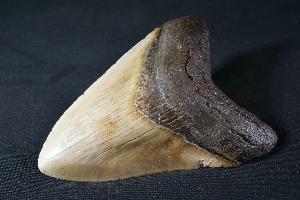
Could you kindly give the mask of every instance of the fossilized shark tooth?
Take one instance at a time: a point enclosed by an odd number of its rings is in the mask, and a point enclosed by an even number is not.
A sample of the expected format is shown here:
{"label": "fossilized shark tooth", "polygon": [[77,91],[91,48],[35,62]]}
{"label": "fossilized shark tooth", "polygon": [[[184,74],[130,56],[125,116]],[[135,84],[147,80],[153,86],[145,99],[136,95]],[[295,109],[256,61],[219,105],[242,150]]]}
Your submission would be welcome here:
{"label": "fossilized shark tooth", "polygon": [[101,77],[80,96],[60,118],[49,135],[39,155],[38,166],[41,172],[47,175],[61,179],[80,181],[103,181],[120,179],[159,172],[207,167],[225,167],[236,166],[245,161],[266,154],[275,146],[277,139],[275,132],[268,126],[252,114],[241,108],[226,96],[213,84],[210,73],[208,30],[204,22],[196,17],[188,16],[167,22],[153,31],[125,54]]}

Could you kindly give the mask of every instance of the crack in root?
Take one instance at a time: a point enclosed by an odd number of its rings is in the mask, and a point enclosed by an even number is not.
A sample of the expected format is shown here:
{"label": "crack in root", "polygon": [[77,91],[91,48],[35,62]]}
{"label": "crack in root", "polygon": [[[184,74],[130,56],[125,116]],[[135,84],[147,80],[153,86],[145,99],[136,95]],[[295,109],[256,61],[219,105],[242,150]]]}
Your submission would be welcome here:
{"label": "crack in root", "polygon": [[188,49],[186,56],[186,60],[184,66],[185,73],[187,74],[188,79],[189,79],[194,82],[193,76],[189,74],[187,67],[189,63],[189,62],[191,59],[191,49]]}

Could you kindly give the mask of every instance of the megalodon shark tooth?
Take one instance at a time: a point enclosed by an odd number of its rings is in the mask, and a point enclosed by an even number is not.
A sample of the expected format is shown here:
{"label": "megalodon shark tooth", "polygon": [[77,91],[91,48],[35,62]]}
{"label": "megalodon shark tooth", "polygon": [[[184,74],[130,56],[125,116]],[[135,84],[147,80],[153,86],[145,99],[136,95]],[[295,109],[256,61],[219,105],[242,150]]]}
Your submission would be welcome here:
{"label": "megalodon shark tooth", "polygon": [[215,86],[211,78],[210,69],[209,37],[207,27],[203,20],[192,16],[188,16],[166,22],[160,27],[155,29],[126,53],[109,69],[97,80],[70,106],[56,123],[43,146],[38,159],[38,167],[42,173],[60,179],[79,181],[108,181],[167,171],[191,169],[202,167],[228,167],[237,166],[249,160],[266,154],[276,145],[277,139],[276,133],[266,124],[231,100]]}

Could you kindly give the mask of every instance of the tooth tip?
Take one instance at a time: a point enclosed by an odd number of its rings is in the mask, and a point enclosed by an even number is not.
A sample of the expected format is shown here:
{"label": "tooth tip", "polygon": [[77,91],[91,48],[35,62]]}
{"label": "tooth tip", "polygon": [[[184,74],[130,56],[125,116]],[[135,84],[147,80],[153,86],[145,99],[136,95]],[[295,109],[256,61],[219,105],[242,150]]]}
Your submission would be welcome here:
{"label": "tooth tip", "polygon": [[66,180],[77,180],[68,172],[72,171],[72,167],[71,169],[70,166],[76,166],[76,164],[70,164],[66,162],[51,158],[47,158],[39,157],[38,160],[38,168],[41,173],[48,176],[59,179]]}
{"label": "tooth tip", "polygon": [[56,164],[54,160],[50,158],[46,158],[40,155],[38,159],[38,167],[40,171],[41,172],[46,175],[53,176],[55,177],[56,171],[57,170],[54,170],[53,166]]}
{"label": "tooth tip", "polygon": [[[56,153],[57,154],[62,150],[58,147],[60,147],[61,143],[62,142],[60,137],[56,138],[57,137],[48,137],[39,155],[38,160],[38,168],[40,172],[46,175],[51,176],[59,179],[64,172],[67,162],[67,161],[62,162],[55,157]],[[50,135],[54,134],[51,131]],[[60,156],[65,157],[65,154]]]}

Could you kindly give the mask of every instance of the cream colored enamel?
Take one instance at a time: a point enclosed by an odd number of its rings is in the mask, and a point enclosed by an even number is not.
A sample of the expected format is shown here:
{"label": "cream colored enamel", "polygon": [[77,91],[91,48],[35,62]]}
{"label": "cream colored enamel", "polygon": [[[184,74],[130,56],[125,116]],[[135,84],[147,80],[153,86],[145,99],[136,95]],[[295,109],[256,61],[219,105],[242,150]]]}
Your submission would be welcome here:
{"label": "cream colored enamel", "polygon": [[144,39],[137,44],[117,61],[106,73],[87,89],[85,93],[77,99],[58,121],[49,135],[41,151],[38,162],[39,169],[45,174],[51,176],[62,179],[80,181],[102,181],[113,180],[158,172],[170,171],[184,169],[193,169],[202,166],[218,167],[223,166],[231,166],[232,164],[191,144],[188,143],[180,136],[167,129],[158,126],[136,110],[134,103],[135,96],[139,74],[142,65],[146,50],[156,37],[160,29],[156,29]]}

